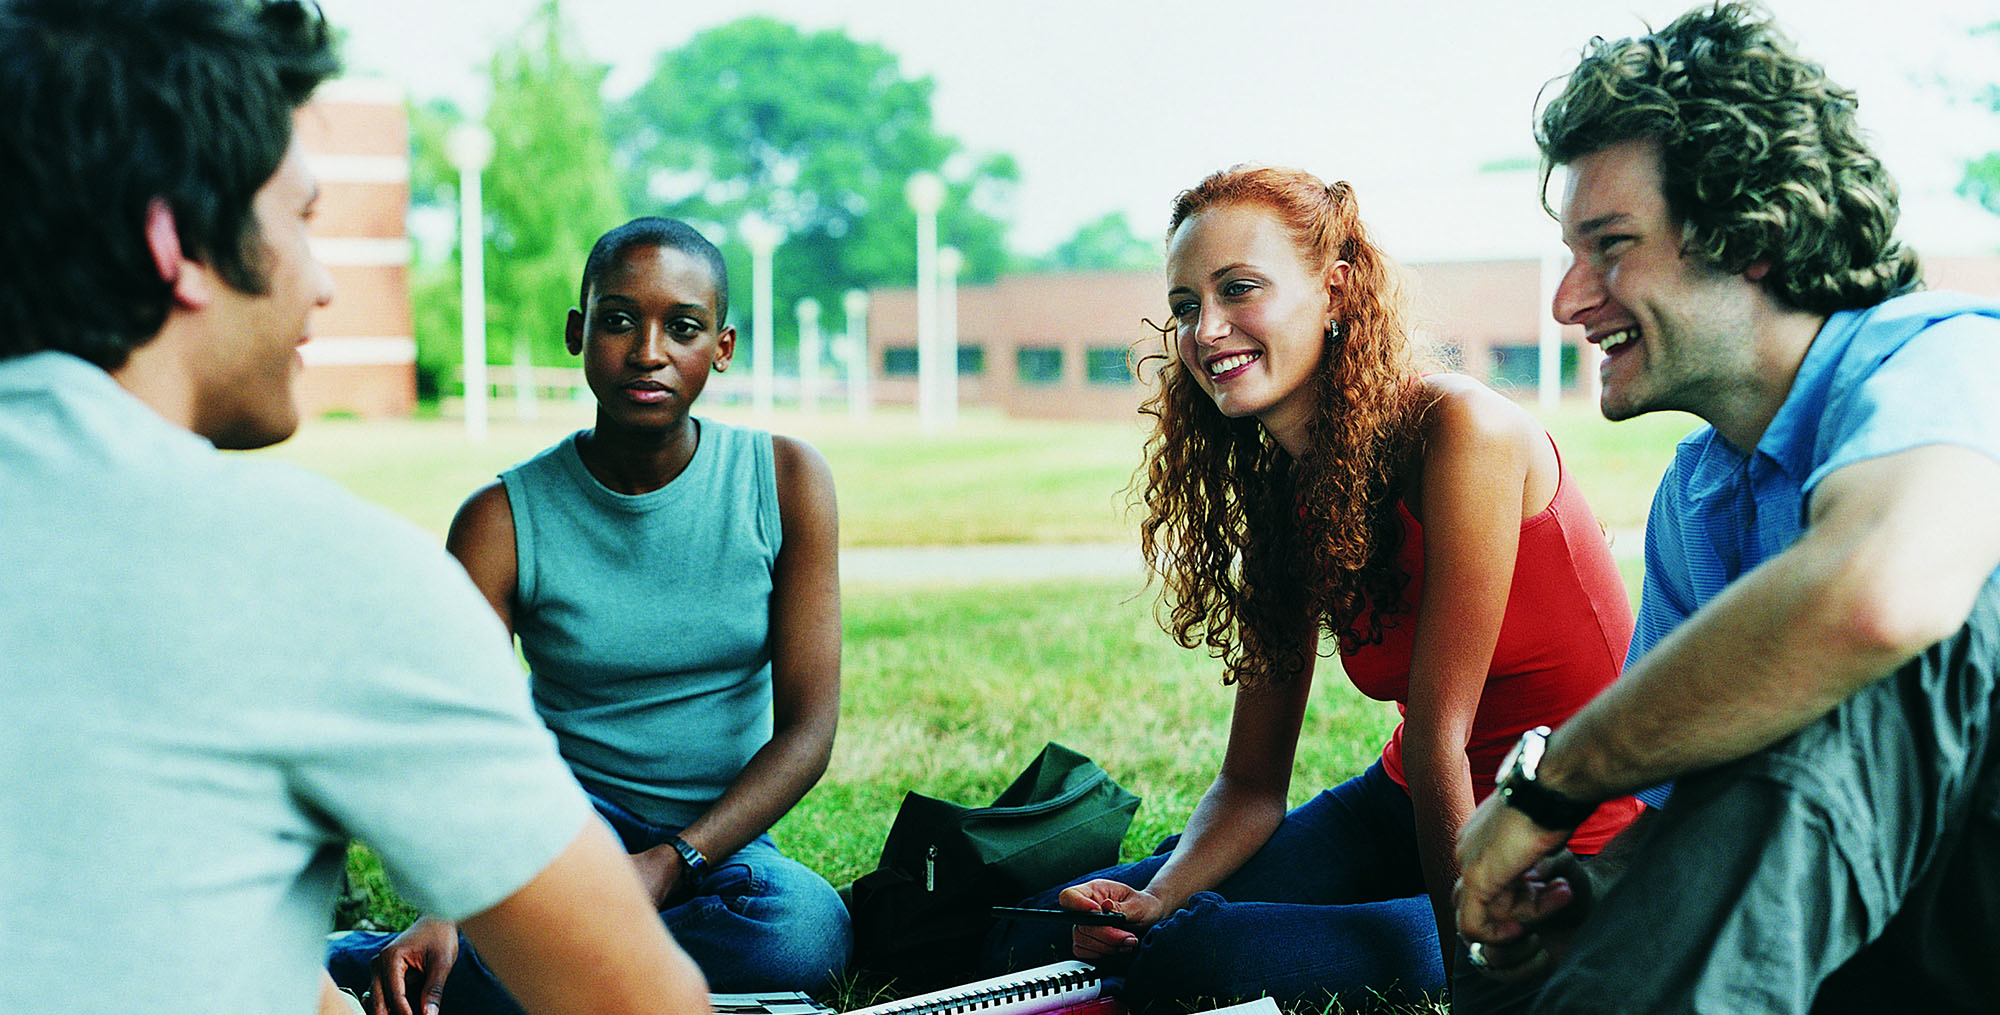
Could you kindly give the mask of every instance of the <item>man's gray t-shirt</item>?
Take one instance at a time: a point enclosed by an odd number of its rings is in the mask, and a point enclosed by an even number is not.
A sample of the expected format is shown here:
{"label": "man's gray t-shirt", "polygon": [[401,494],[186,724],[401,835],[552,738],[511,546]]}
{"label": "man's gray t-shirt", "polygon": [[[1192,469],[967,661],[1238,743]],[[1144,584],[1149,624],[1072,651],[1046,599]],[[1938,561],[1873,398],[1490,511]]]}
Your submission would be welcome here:
{"label": "man's gray t-shirt", "polygon": [[530,705],[525,680],[498,619],[434,538],[300,469],[223,452],[161,418],[94,366],[61,353],[39,353],[0,364],[0,757],[0,1012],[311,1011],[338,872],[349,836],[369,842],[413,905],[453,919],[485,910],[527,883],[573,839],[591,812]]}

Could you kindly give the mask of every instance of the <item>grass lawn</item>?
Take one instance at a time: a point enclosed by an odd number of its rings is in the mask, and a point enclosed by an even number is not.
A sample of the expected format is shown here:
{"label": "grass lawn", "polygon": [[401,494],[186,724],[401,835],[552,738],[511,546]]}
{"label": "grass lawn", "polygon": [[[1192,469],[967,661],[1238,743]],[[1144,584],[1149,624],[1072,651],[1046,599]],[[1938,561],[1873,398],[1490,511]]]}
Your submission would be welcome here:
{"label": "grass lawn", "polygon": [[[908,789],[968,804],[988,803],[1049,739],[1087,753],[1144,801],[1124,845],[1124,858],[1137,858],[1180,826],[1219,765],[1231,699],[1212,660],[1174,646],[1151,619],[1152,599],[1127,578],[975,587],[850,583],[844,588],[843,723],[828,776],[775,831],[788,850],[840,886],[872,868],[897,805]],[[888,411],[862,422],[838,414],[777,416],[768,426],[812,440],[832,464],[840,494],[844,547],[969,543],[1118,542],[1134,539],[1121,492],[1137,462],[1143,433],[1135,422],[1016,422],[973,412],[951,434],[925,436],[907,412]],[[496,417],[487,442],[469,446],[455,420],[313,420],[295,440],[266,452],[314,468],[440,534],[463,496],[506,467],[590,421],[578,406],[545,404],[534,424]],[[1689,416],[1650,417],[1617,426],[1605,424],[1588,404],[1567,404],[1544,419],[1604,523],[1614,530],[1637,529],[1675,440],[1690,428]],[[1294,804],[1360,770],[1373,758],[1395,721],[1394,707],[1362,698],[1327,662],[1306,720],[1291,796]],[[356,849],[350,867],[373,896],[364,904],[374,918],[398,927],[409,919],[365,851]],[[828,1003],[844,1009],[874,1000],[853,989]],[[748,415],[724,409],[719,418],[748,422]],[[1375,1008],[1403,1015],[1434,1009]]]}
{"label": "grass lawn", "polygon": [[[1205,655],[1180,649],[1160,633],[1131,581],[1106,580],[958,588],[881,586],[846,590],[842,723],[828,775],[774,831],[786,850],[839,886],[873,869],[892,818],[907,789],[975,806],[990,802],[1050,739],[1084,752],[1144,800],[1124,842],[1123,859],[1137,859],[1181,825],[1220,764],[1232,696]],[[1359,771],[1371,761],[1397,720],[1392,706],[1360,697],[1329,660],[1305,722],[1291,799],[1293,805]],[[373,860],[357,849],[350,869],[375,889],[375,918],[398,927],[413,917],[385,888]],[[870,1002],[865,996],[829,1001],[843,1010]]]}
{"label": "grass lawn", "polygon": [[[1131,542],[1136,536],[1123,491],[1138,461],[1145,432],[1137,421],[1023,421],[970,410],[951,433],[926,436],[908,410],[887,409],[863,421],[838,412],[778,414],[764,426],[811,441],[827,458],[835,475],[841,504],[842,544],[849,547],[963,544]],[[586,407],[544,401],[535,422],[514,421],[507,405],[498,405],[485,443],[467,444],[461,422],[444,419],[309,421],[293,440],[264,452],[318,470],[441,535],[462,499],[501,471],[591,422]],[[1655,414],[1617,425],[1605,423],[1589,403],[1571,401],[1542,416],[1604,525],[1616,530],[1642,527],[1651,493],[1671,456],[1672,446],[1695,422],[1683,414]],[[714,415],[726,422],[755,423],[746,411],[724,405]]]}

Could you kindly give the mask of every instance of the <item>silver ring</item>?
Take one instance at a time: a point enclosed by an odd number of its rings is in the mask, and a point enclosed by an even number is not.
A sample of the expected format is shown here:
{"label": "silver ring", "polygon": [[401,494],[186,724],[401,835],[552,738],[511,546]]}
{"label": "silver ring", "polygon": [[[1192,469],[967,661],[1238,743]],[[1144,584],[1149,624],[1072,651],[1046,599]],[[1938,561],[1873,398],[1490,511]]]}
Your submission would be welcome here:
{"label": "silver ring", "polygon": [[1485,942],[1470,942],[1467,947],[1468,960],[1476,968],[1484,970],[1492,969],[1485,956]]}

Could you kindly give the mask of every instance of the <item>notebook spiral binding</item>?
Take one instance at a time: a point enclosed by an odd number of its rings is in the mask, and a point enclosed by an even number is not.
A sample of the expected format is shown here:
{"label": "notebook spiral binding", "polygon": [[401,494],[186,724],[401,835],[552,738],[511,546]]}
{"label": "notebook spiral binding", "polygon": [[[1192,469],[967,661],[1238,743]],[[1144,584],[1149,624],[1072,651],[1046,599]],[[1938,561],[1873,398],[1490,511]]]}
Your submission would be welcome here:
{"label": "notebook spiral binding", "polygon": [[1101,978],[1097,969],[1078,963],[1069,963],[1076,967],[1025,979],[1014,979],[976,986],[972,989],[924,996],[864,1009],[869,1015],[969,1015],[1002,1005],[1058,995],[1095,985]]}

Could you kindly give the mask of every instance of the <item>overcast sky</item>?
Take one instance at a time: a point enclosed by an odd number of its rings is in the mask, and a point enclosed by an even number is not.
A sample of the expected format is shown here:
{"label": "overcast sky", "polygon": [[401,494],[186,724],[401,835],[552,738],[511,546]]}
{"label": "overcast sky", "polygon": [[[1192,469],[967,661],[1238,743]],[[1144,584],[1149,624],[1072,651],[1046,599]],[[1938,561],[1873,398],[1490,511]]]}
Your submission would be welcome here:
{"label": "overcast sky", "polygon": [[[607,93],[622,98],[648,75],[656,57],[701,30],[748,14],[767,13],[808,29],[836,27],[897,54],[907,75],[933,77],[938,124],[976,152],[1010,152],[1022,168],[1013,243],[1038,253],[1106,211],[1124,210],[1144,236],[1160,227],[1172,195],[1214,169],[1245,160],[1289,164],[1356,184],[1364,213],[1392,254],[1401,258],[1519,256],[1552,241],[1553,229],[1538,210],[1532,172],[1480,173],[1480,166],[1533,155],[1528,125],[1541,83],[1567,70],[1590,35],[1625,36],[1669,21],[1686,6],[1682,0],[1378,0],[1362,3],[1292,0],[951,2],[947,0],[716,0],[701,4],[646,0],[564,0],[563,9],[590,56],[613,66]],[[1772,0],[1769,6],[1800,47],[1861,96],[1863,121],[1905,191],[1905,237],[1928,254],[2000,250],[2000,221],[1950,194],[1966,157],[2000,148],[2000,118],[1970,101],[1985,84],[2000,81],[2000,36],[1972,37],[1969,27],[2000,20],[1996,0]],[[418,98],[444,95],[483,109],[485,58],[526,19],[536,0],[321,0],[329,18],[348,33],[349,67],[395,80]]]}

